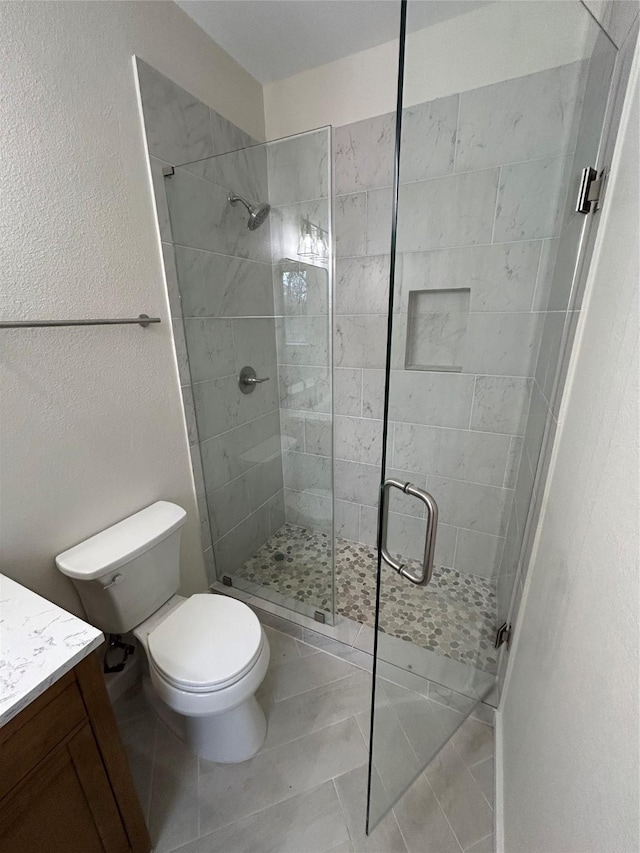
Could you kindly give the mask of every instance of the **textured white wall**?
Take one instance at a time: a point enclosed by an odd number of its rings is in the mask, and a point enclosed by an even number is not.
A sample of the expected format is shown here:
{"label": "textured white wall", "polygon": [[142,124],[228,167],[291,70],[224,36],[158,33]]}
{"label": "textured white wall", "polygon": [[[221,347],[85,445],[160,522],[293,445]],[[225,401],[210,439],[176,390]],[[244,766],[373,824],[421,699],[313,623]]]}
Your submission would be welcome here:
{"label": "textured white wall", "polygon": [[0,76],[2,80],[2,142],[0,150],[0,317],[9,319],[137,316],[140,312],[160,315],[164,323],[146,330],[134,327],[2,331],[1,381],[0,534],[3,572],[75,612],[83,612],[71,584],[55,570],[54,554],[160,498],[175,500],[187,509],[189,520],[183,536],[183,591],[204,590],[205,582],[195,502],[160,253],[131,56],[136,53],[250,133],[263,136],[262,88],[171,2],[97,3],[11,2],[0,4]]}
{"label": "textured white wall", "polygon": [[511,659],[502,714],[504,791],[504,849],[509,853],[545,853],[555,851],[635,853],[640,848],[638,771],[639,581],[638,563],[640,502],[638,492],[639,437],[638,398],[638,280],[639,92],[640,52],[637,48],[587,289],[585,317],[576,342],[539,532],[525,593],[524,610]]}
{"label": "textured white wall", "polygon": [[[577,0],[533,0],[514,2],[496,2],[409,35],[407,39],[404,105],[408,106],[566,64],[587,57],[595,29],[588,14]],[[329,124],[339,126],[395,111],[397,94],[398,42],[392,41],[279,81],[266,84],[264,88],[265,116],[267,139],[273,139]]]}

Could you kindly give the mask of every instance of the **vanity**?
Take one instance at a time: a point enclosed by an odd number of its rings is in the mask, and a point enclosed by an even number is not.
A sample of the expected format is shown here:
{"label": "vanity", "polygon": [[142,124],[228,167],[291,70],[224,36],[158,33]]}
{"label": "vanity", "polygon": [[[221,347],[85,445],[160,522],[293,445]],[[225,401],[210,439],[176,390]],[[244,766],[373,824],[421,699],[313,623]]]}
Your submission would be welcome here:
{"label": "vanity", "polygon": [[100,647],[105,639],[97,629],[8,578],[0,574],[0,853],[149,853],[151,843],[104,682]]}

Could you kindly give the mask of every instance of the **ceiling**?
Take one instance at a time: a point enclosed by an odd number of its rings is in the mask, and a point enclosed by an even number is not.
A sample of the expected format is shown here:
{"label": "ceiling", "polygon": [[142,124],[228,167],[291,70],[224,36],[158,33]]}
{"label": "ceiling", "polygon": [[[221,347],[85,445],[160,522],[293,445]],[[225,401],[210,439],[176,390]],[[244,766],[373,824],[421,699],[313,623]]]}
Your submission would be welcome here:
{"label": "ceiling", "polygon": [[[219,45],[262,84],[278,80],[395,39],[399,32],[400,0],[177,0],[178,5]],[[407,24],[409,31],[419,30],[488,4],[477,0],[410,0]]]}

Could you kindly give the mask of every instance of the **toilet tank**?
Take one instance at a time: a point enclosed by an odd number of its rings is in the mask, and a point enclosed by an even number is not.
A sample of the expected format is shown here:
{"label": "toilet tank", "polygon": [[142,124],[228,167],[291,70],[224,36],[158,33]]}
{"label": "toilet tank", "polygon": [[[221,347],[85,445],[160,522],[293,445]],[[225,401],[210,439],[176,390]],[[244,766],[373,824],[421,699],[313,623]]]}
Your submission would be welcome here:
{"label": "toilet tank", "polygon": [[179,583],[179,560],[181,529],[186,519],[186,512],[178,505],[165,501],[159,501],[60,554],[56,559],[57,568],[72,580],[80,596],[90,622],[106,633],[123,633],[131,630],[153,613],[178,591]]}

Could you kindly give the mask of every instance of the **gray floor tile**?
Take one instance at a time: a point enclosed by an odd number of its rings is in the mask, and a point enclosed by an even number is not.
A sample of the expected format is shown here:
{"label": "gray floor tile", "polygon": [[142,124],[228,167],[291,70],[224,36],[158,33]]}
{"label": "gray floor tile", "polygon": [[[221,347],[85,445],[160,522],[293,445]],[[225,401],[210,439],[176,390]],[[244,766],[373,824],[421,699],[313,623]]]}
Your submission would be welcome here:
{"label": "gray floor tile", "polygon": [[359,670],[355,670],[354,674],[340,680],[269,705],[265,708],[268,722],[267,736],[262,750],[269,749],[363,712],[370,704],[371,680],[369,676]]}
{"label": "gray floor tile", "polygon": [[354,853],[354,848],[349,840],[331,848],[323,852],[326,853]]}
{"label": "gray floor tile", "polygon": [[291,636],[264,625],[264,630],[269,642],[270,650],[270,665],[273,666],[282,664],[300,658],[301,654],[300,649],[304,645]]}
{"label": "gray floor tile", "polygon": [[179,853],[321,853],[329,849],[349,849],[349,834],[337,794],[332,781],[328,781],[308,792],[291,797],[285,801],[219,829],[179,849]]}
{"label": "gray floor tile", "polygon": [[307,643],[315,648],[345,660],[367,671],[371,671],[373,659],[371,654],[367,653],[352,646],[304,628],[303,637],[303,642]]}
{"label": "gray floor tile", "polygon": [[200,783],[199,792],[201,833],[206,833],[308,790],[338,775],[365,764],[367,757],[367,750],[355,720],[351,718],[334,725],[261,753],[249,761],[224,767],[204,761],[200,761]]}
{"label": "gray floor tile", "polygon": [[461,846],[465,849],[493,831],[493,813],[479,788],[453,746],[449,742],[426,769],[425,774],[430,783],[436,797],[450,824]]}
{"label": "gray floor tile", "polygon": [[393,811],[386,815],[368,837],[365,832],[367,776],[367,767],[362,767],[338,777],[334,780],[347,823],[354,851],[358,853],[406,853],[407,849],[401,834]]}
{"label": "gray floor tile", "polygon": [[139,682],[124,692],[113,704],[113,708],[116,718],[119,723],[150,712],[150,708],[140,687],[140,683]]}
{"label": "gray floor tile", "polygon": [[119,728],[127,756],[134,783],[146,818],[148,820],[157,725],[157,719],[148,711],[143,715],[139,715],[133,718],[119,722]]}
{"label": "gray floor tile", "polygon": [[281,665],[271,666],[258,694],[260,699],[271,701],[279,701],[332,682],[337,681],[355,673],[356,667],[333,656],[318,652],[317,654],[291,661]]}
{"label": "gray floor tile", "polygon": [[455,733],[451,739],[460,756],[468,767],[493,756],[494,752],[494,731],[490,726],[470,718],[465,721]]}
{"label": "gray floor tile", "polygon": [[395,806],[394,812],[409,853],[460,853],[461,849],[456,838],[425,777],[421,775]]}
{"label": "gray floor tile", "polygon": [[465,853],[495,853],[495,846],[494,835],[492,834],[472,845]]}
{"label": "gray floor tile", "polygon": [[149,828],[155,852],[170,851],[198,837],[198,758],[161,723],[158,723],[149,815]]}
{"label": "gray floor tile", "polygon": [[491,757],[474,765],[469,768],[472,775],[492,809],[494,809],[495,796],[494,792],[495,788],[495,778],[494,759]]}

